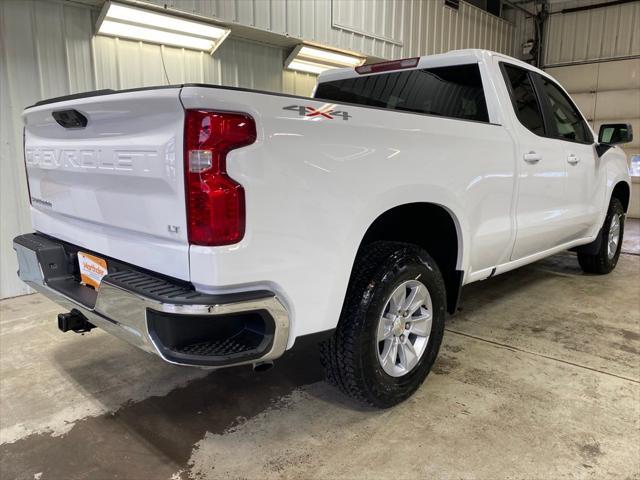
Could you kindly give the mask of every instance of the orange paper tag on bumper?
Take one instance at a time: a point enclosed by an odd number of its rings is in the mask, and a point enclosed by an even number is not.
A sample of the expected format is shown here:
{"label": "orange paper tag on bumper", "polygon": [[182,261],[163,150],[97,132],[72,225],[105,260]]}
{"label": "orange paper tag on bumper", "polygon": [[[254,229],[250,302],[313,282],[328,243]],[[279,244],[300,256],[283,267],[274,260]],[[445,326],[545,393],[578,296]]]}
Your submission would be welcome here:
{"label": "orange paper tag on bumper", "polygon": [[96,289],[99,288],[102,278],[108,273],[107,268],[107,264],[105,260],[96,256],[83,252],[78,252],[78,258],[81,280],[84,284],[92,286]]}

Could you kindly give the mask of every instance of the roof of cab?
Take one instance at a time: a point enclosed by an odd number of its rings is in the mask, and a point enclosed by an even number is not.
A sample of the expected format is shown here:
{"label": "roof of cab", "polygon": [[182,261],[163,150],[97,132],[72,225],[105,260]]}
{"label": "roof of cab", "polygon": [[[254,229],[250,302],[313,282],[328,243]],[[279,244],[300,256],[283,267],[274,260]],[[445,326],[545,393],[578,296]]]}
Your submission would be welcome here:
{"label": "roof of cab", "polygon": [[[455,65],[463,63],[477,63],[487,61],[490,57],[495,56],[502,57],[511,62],[533,70],[541,71],[525,62],[501,53],[482,49],[461,49],[433,55],[420,56],[417,66],[408,68],[409,69],[414,69]],[[317,81],[319,83],[356,77],[361,75],[356,72],[354,68],[342,68],[336,69],[328,70],[320,74]],[[375,72],[363,75],[373,75],[378,74]],[[387,73],[392,70],[378,73]]]}

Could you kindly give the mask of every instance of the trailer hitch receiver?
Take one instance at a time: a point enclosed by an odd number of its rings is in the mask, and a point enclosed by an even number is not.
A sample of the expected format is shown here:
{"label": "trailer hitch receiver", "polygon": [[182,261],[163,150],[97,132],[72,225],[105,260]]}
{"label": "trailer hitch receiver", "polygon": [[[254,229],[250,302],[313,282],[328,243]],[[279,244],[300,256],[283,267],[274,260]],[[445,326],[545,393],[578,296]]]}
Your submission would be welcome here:
{"label": "trailer hitch receiver", "polygon": [[73,331],[77,333],[85,333],[96,327],[88,321],[85,316],[77,310],[73,309],[68,313],[64,313],[58,314],[58,327],[61,332]]}

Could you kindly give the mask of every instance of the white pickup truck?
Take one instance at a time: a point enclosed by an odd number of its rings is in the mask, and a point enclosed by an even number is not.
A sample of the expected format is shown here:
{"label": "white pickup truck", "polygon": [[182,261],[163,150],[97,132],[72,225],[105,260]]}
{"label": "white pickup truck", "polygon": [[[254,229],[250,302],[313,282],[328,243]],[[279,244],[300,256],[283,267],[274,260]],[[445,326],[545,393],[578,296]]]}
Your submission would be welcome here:
{"label": "white pickup truck", "polygon": [[119,91],[99,91],[41,101],[23,111],[25,155],[34,231],[15,238],[20,279],[71,311],[58,316],[59,329],[81,332],[97,326],[173,364],[215,367],[250,364],[263,369],[294,346],[318,340],[328,378],[349,395],[379,407],[393,406],[415,392],[431,369],[443,337],[445,314],[455,312],[463,285],[497,275],[566,249],[574,249],[584,272],[608,274],[618,262],[630,192],[626,158],[617,144],[632,140],[630,125],[602,125],[598,140],[568,95],[549,75],[515,59],[489,51],[465,50],[325,72],[320,76],[312,98],[218,86],[190,84]]}

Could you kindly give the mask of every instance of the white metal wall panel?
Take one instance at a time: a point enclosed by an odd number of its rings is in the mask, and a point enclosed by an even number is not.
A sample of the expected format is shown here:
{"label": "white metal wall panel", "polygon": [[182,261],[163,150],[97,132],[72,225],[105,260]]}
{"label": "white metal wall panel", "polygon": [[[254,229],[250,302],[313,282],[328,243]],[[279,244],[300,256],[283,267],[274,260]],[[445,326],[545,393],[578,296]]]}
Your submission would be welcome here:
{"label": "white metal wall panel", "polygon": [[596,94],[587,92],[588,93],[573,93],[569,91],[572,98],[580,110],[587,119],[588,121],[592,123],[595,113],[595,102]]}
{"label": "white metal wall panel", "polygon": [[403,22],[405,2],[401,0],[378,0],[374,2],[366,0],[333,0],[331,6],[332,22],[333,26],[382,40],[399,46],[403,46]]}
{"label": "white metal wall panel", "polygon": [[608,62],[600,64],[598,80],[598,88],[604,90],[627,89],[640,89],[640,58],[636,59],[631,59],[623,61]]}
{"label": "white metal wall panel", "polygon": [[[550,5],[551,14],[545,24],[543,61],[546,66],[587,62],[596,60],[622,58],[640,55],[640,1],[569,13],[560,13],[564,9],[604,3],[604,0],[551,0]],[[518,51],[522,43],[535,37],[534,24],[533,19],[514,9],[509,19],[515,26],[515,38]],[[535,10],[532,1],[519,4],[530,11]]]}
{"label": "white metal wall panel", "polygon": [[[147,0],[151,3],[215,19],[226,22],[237,23],[271,32],[349,49],[380,57],[399,55],[401,46],[391,50],[384,41],[378,41],[372,36],[331,28],[332,8],[332,0],[213,0],[209,1],[189,0]],[[377,4],[377,1],[366,3]]]}
{"label": "white metal wall panel", "polygon": [[[591,93],[571,93],[572,98],[585,116],[590,122],[598,122],[603,123],[603,121],[619,122],[628,121],[635,118],[640,118],[640,90],[620,90],[604,91],[600,91]],[[636,143],[640,140],[639,136],[636,134]]]}
{"label": "white metal wall panel", "polygon": [[564,9],[602,3],[602,0],[570,0],[551,3],[551,13],[546,24],[545,33],[545,65],[549,66],[606,59],[621,58],[640,55],[640,1],[569,13],[559,13]]}
{"label": "white metal wall panel", "polygon": [[549,73],[570,92],[575,93],[586,93],[595,92],[598,87],[598,83],[599,63],[589,63],[562,67],[548,68],[547,71]]}
{"label": "white metal wall panel", "polygon": [[[513,37],[514,47],[514,52],[513,56],[517,58],[523,58],[522,51],[522,46],[526,41],[534,40],[536,36],[535,31],[535,24],[532,17],[517,9],[513,8],[508,8],[505,14],[510,23],[514,25],[515,33]],[[536,6],[531,2],[527,2],[518,4],[530,12],[535,12]]]}
{"label": "white metal wall panel", "polygon": [[427,1],[411,1],[403,3],[406,13],[403,56],[409,56],[441,53],[451,50],[469,48],[484,48],[514,55],[516,47],[515,36],[515,25],[481,10],[465,2],[461,2],[459,10],[454,10],[444,6],[444,2],[429,0]]}
{"label": "white metal wall panel", "polygon": [[[0,294],[1,298],[25,293],[28,289],[16,276],[17,265],[12,248],[11,240],[16,233],[29,231],[30,225],[26,203],[28,196],[22,160],[22,134],[19,116],[23,106],[31,103],[40,96],[41,83],[36,61],[27,62],[26,59],[34,57],[36,49],[35,35],[33,34],[32,11],[16,3],[0,3],[0,101]],[[19,72],[15,71],[14,65],[19,65]],[[9,37],[18,41],[8,42]]]}
{"label": "white metal wall panel", "polygon": [[213,0],[209,1],[187,0],[147,0],[152,3],[226,22],[234,22],[268,31],[382,58],[396,58],[437,53],[463,48],[487,48],[509,54],[515,53],[515,25],[462,1],[457,11],[444,6],[444,0]]}
{"label": "white metal wall panel", "polygon": [[624,119],[640,117],[640,90],[634,89],[632,90],[598,90],[596,97],[595,107],[594,120],[603,119]]}

